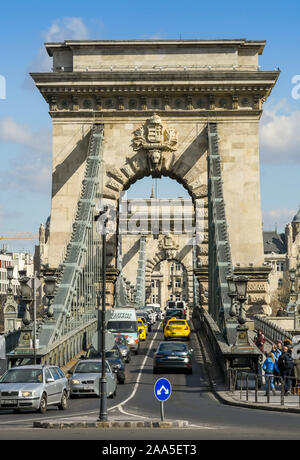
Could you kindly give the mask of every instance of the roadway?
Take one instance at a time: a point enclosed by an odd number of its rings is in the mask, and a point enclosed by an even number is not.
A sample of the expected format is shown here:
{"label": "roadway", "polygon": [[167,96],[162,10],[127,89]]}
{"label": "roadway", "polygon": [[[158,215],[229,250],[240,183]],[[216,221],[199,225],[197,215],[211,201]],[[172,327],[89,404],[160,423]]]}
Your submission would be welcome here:
{"label": "roadway", "polygon": [[49,406],[47,413],[43,415],[28,411],[18,414],[6,410],[0,412],[0,439],[121,439],[183,439],[293,439],[299,439],[300,419],[299,415],[241,408],[224,405],[216,399],[210,389],[207,379],[201,349],[195,334],[192,330],[190,345],[193,350],[193,375],[174,373],[153,375],[152,370],[153,348],[157,348],[159,342],[163,340],[161,326],[157,323],[142,346],[140,354],[132,357],[131,362],[126,365],[126,372],[127,382],[123,385],[118,384],[117,395],[114,399],[108,399],[108,412],[109,418],[140,419],[157,419],[161,416],[159,404],[154,395],[153,390],[156,380],[162,376],[167,377],[172,385],[172,394],[170,398],[165,404],[165,418],[173,420],[188,420],[189,428],[168,430],[160,429],[120,429],[106,430],[69,428],[65,430],[59,430],[32,428],[33,421],[54,419],[70,417],[83,417],[88,416],[96,419],[99,413],[99,399],[95,397],[86,397],[73,400],[69,400],[69,408],[63,412]]}

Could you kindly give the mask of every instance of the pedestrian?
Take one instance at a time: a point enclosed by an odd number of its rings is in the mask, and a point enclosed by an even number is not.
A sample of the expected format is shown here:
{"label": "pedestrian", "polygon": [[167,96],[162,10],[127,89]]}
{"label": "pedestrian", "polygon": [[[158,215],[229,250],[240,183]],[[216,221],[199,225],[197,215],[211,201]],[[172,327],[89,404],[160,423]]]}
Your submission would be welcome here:
{"label": "pedestrian", "polygon": [[255,335],[254,342],[255,344],[259,349],[263,354],[264,352],[264,345],[266,340],[263,334],[261,329],[259,329],[256,336]]}
{"label": "pedestrian", "polygon": [[276,317],[284,317],[285,315],[285,313],[283,307],[279,307],[278,311],[277,312]]}
{"label": "pedestrian", "polygon": [[[276,363],[277,366],[278,364],[278,359],[282,352],[277,343],[272,345],[271,353],[272,353]],[[275,377],[274,381],[276,385],[279,384],[280,384],[280,377],[279,379],[280,373],[278,367],[274,372]]]}
{"label": "pedestrian", "polygon": [[292,345],[292,341],[290,339],[286,338],[285,338],[283,342],[283,345],[289,347]]}
{"label": "pedestrian", "polygon": [[284,345],[282,350],[282,354],[279,356],[277,365],[280,372],[281,377],[284,379],[284,385],[285,395],[290,395],[291,393],[291,381],[292,379],[290,378],[293,374],[294,361],[292,357],[292,350],[285,345]]}
{"label": "pedestrian", "polygon": [[281,340],[277,340],[276,343],[277,349],[279,349],[282,353],[282,347],[283,345]]}
{"label": "pedestrian", "polygon": [[272,352],[269,352],[266,359],[263,364],[263,370],[265,371],[265,375],[270,377],[265,377],[265,385],[266,391],[265,395],[268,395],[270,387],[274,396],[275,395],[274,376],[274,372],[279,373],[279,370],[277,366],[276,360],[275,360]]}
{"label": "pedestrian", "polygon": [[297,388],[299,389],[298,384],[299,386],[300,380],[300,349],[298,350],[297,351],[297,358],[294,359],[293,375],[295,378],[295,380],[293,380],[293,394],[297,394]]}

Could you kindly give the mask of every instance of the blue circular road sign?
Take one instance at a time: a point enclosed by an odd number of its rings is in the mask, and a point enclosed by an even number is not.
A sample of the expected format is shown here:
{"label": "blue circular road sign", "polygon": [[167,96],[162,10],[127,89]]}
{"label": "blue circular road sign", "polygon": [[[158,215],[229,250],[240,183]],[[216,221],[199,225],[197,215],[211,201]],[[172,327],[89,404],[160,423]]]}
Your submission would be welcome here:
{"label": "blue circular road sign", "polygon": [[160,401],[165,401],[170,397],[172,390],[171,384],[168,379],[162,378],[161,378],[155,382],[154,393],[156,398]]}

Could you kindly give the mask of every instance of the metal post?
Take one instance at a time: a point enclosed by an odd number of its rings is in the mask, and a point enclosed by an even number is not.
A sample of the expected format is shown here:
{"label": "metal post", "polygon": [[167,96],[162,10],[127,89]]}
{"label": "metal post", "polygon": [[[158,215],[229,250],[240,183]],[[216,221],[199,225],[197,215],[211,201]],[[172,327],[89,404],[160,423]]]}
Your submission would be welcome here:
{"label": "metal post", "polygon": [[33,280],[33,320],[34,325],[33,334],[33,342],[34,360],[34,364],[38,363],[37,362],[36,355],[36,277],[37,273],[35,270]]}
{"label": "metal post", "polygon": [[161,421],[164,421],[164,402],[162,401],[160,401],[160,407]]}
{"label": "metal post", "polygon": [[108,417],[107,408],[107,390],[106,367],[106,345],[105,341],[106,327],[106,220],[103,227],[102,242],[102,297],[101,334],[102,358],[102,372],[100,382],[100,408],[99,421],[107,421]]}

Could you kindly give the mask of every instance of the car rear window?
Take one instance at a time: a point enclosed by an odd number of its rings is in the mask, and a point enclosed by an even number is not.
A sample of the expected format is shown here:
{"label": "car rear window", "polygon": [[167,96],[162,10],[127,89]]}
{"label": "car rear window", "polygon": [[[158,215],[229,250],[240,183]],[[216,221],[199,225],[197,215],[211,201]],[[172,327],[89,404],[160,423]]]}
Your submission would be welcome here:
{"label": "car rear window", "polygon": [[161,344],[158,350],[158,351],[163,352],[183,352],[187,350],[187,348],[185,344],[179,343],[173,344],[175,343],[165,343]]}
{"label": "car rear window", "polygon": [[171,325],[186,325],[186,322],[185,321],[175,320],[170,320],[169,323]]}

